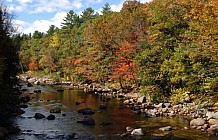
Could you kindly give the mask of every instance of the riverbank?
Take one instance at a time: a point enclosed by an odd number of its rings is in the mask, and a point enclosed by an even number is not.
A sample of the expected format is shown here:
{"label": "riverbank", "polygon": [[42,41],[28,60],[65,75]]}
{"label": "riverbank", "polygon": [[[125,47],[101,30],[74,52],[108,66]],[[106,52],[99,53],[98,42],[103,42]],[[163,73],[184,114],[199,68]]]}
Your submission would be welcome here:
{"label": "riverbank", "polygon": [[20,93],[18,88],[16,87],[13,88],[1,91],[0,106],[0,139],[4,139],[7,135],[18,133],[20,132],[20,130],[19,128],[14,126],[13,118],[18,116],[24,113],[20,108],[19,103],[19,99]]}
{"label": "riverbank", "polygon": [[[152,117],[161,117],[159,116],[171,117],[184,116],[190,123],[190,127],[186,127],[183,129],[196,129],[203,132],[207,132],[210,135],[218,136],[218,107],[216,103],[206,102],[200,102],[194,96],[190,94],[186,94],[183,100],[177,104],[173,104],[172,102],[165,102],[156,104],[149,102],[148,97],[141,95],[137,93],[127,93],[122,90],[118,89],[111,89],[105,86],[98,84],[82,82],[83,83],[61,82],[56,82],[52,79],[48,77],[36,78],[31,77],[27,76],[20,76],[19,78],[29,83],[36,84],[46,84],[61,85],[66,87],[64,88],[72,89],[77,88],[82,89],[86,92],[97,95],[101,97],[105,100],[109,100],[112,98],[121,98],[121,99],[125,105],[132,109],[133,113],[139,114],[149,118]],[[172,126],[166,126],[166,128],[160,130],[167,131],[171,131]]]}

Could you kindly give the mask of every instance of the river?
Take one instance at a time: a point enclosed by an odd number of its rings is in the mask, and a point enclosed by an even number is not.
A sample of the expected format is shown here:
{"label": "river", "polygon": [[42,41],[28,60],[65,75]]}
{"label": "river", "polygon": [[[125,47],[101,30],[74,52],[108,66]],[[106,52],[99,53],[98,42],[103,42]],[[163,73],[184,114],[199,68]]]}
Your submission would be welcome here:
{"label": "river", "polygon": [[[56,139],[54,140],[71,139],[91,140],[98,139],[149,139],[153,140],[160,139],[178,139],[209,140],[215,138],[208,136],[206,132],[202,132],[189,128],[189,121],[183,117],[169,118],[166,117],[162,118],[158,117],[152,118],[145,118],[143,115],[135,114],[129,108],[122,104],[122,100],[118,98],[105,98],[92,94],[83,92],[82,90],[73,89],[69,90],[65,90],[62,92],[58,92],[54,86],[44,85],[35,85],[32,87],[28,87],[24,84],[23,89],[27,89],[24,94],[29,94],[31,101],[27,103],[28,107],[23,109],[26,113],[14,119],[14,122],[22,131],[18,134],[11,135],[6,139],[11,140],[39,140]],[[130,126],[134,128],[142,128],[146,135],[140,137],[122,136],[126,131],[126,126]],[[51,113],[56,116],[55,120],[39,119],[34,118],[35,113],[41,113],[48,117],[51,109],[60,109],[62,113]],[[87,117],[91,117],[95,120],[96,124],[95,126],[87,126],[77,122],[77,121]],[[84,108],[92,108],[96,113],[90,116],[86,116],[77,113],[78,110]],[[169,126],[173,126],[173,130],[169,132],[163,132],[159,130],[160,127]],[[98,110],[101,103],[107,106],[107,110]],[[42,93],[32,93],[36,89],[40,89]],[[76,102],[82,103],[77,106]],[[186,127],[189,129],[184,129]]]}

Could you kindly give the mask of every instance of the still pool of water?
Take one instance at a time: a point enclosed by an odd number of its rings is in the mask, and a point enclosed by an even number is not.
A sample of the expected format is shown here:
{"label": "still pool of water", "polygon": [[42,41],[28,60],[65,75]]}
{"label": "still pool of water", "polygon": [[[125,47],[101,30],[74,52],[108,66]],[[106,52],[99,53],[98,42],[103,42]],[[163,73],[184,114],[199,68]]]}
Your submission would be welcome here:
{"label": "still pool of water", "polygon": [[[67,139],[79,139],[83,140],[96,139],[149,139],[153,140],[160,139],[177,139],[204,140],[217,139],[208,136],[207,133],[194,130],[189,128],[189,122],[185,119],[180,117],[174,118],[146,118],[142,115],[135,114],[127,107],[122,104],[122,100],[118,98],[114,98],[110,100],[104,98],[96,95],[84,92],[80,90],[65,90],[62,92],[58,92],[55,87],[49,86],[34,85],[33,87],[22,87],[27,89],[26,93],[30,95],[31,100],[28,104],[28,108],[23,109],[26,113],[19,117],[15,118],[14,122],[22,131],[18,134],[9,136],[7,139],[13,140],[22,139],[26,140]],[[121,137],[120,135],[126,132],[125,130],[126,126],[130,126],[134,128],[142,128],[145,133],[145,136],[139,137],[130,137],[132,136]],[[62,113],[53,113],[56,118],[55,120],[39,119],[34,118],[35,113],[41,113],[48,117],[51,109],[60,109]],[[85,117],[90,117],[94,119],[97,125],[93,126],[87,126],[76,122],[79,120],[81,120]],[[95,110],[95,114],[90,116],[86,116],[77,113],[77,109],[90,108]],[[161,132],[158,128],[163,127],[169,125],[174,129],[170,132]],[[108,109],[100,111],[99,106],[104,103]],[[43,93],[35,94],[30,94],[36,89],[40,89]],[[76,105],[75,102],[80,102],[80,105]],[[188,130],[184,129],[184,127],[188,127]],[[102,125],[107,124],[109,125]]]}

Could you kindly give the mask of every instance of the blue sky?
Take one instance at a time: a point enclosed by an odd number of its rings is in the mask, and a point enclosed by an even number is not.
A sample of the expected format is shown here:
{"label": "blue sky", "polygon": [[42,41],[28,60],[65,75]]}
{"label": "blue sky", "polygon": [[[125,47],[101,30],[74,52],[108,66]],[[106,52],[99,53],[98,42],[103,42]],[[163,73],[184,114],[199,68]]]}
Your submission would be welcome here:
{"label": "blue sky", "polygon": [[[101,8],[106,4],[104,3],[109,3],[113,11],[118,11],[121,9],[122,5],[125,0],[3,0],[3,4],[7,6],[10,12],[11,12],[15,15],[14,24],[18,29],[19,32],[26,33],[35,32],[33,31],[37,30],[41,32],[46,32],[48,29],[50,25],[55,25],[56,27],[60,27],[63,20],[69,10],[72,10],[78,14],[79,14],[85,9],[89,7],[91,7],[96,11],[101,11]],[[151,1],[152,0],[140,0],[141,3],[143,3]]]}

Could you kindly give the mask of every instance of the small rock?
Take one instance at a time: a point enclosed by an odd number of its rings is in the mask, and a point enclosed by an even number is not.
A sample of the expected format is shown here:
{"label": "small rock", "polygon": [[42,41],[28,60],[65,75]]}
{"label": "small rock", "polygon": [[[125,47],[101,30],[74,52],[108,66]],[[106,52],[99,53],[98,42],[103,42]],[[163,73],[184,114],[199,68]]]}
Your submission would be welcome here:
{"label": "small rock", "polygon": [[27,87],[32,87],[33,85],[31,83],[27,83]]}
{"label": "small rock", "polygon": [[135,129],[129,126],[127,126],[126,129],[127,132],[131,132]]}
{"label": "small rock", "polygon": [[171,107],[171,103],[163,103],[163,106],[167,107],[165,108],[170,108]]}
{"label": "small rock", "polygon": [[95,113],[92,109],[88,108],[86,108],[78,110],[78,113],[81,113],[85,115],[91,115]]}
{"label": "small rock", "polygon": [[159,128],[159,130],[164,131],[171,131],[172,129],[172,127],[170,126],[165,126],[167,127],[163,127]]}
{"label": "small rock", "polygon": [[126,105],[130,103],[130,101],[128,100],[126,100],[122,103]]}
{"label": "small rock", "polygon": [[46,118],[49,120],[55,120],[55,116],[51,114]]}
{"label": "small rock", "polygon": [[32,92],[37,93],[41,93],[41,90],[40,89],[36,89]]}
{"label": "small rock", "polygon": [[41,119],[46,117],[42,114],[40,113],[39,113],[35,113],[35,117],[34,115],[35,119]]}
{"label": "small rock", "polygon": [[51,108],[50,113],[61,113],[61,110],[59,109],[52,109]]}
{"label": "small rock", "polygon": [[131,133],[131,135],[139,136],[143,136],[144,134],[143,130],[141,129],[143,128],[137,128],[139,129],[134,129]]}
{"label": "small rock", "polygon": [[146,97],[144,96],[142,96],[137,99],[137,103],[145,103],[146,101]]}

